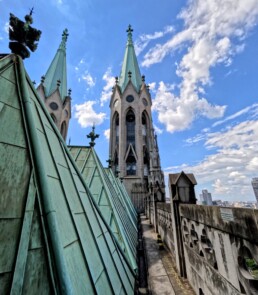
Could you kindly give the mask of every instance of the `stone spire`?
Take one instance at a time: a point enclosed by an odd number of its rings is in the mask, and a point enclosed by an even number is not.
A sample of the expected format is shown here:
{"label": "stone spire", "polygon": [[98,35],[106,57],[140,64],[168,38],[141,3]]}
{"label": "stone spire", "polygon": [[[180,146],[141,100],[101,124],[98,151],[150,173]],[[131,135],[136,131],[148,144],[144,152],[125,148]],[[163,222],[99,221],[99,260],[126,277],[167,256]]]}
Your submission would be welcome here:
{"label": "stone spire", "polygon": [[45,92],[46,97],[47,97],[53,93],[57,88],[58,86],[60,93],[61,99],[64,100],[67,95],[67,80],[66,59],[66,44],[68,36],[68,31],[66,28],[63,32],[62,36],[62,40],[58,49],[49,67],[45,76],[44,84]]}
{"label": "stone spire", "polygon": [[139,91],[142,83],[142,80],[139,68],[138,62],[136,56],[132,39],[132,34],[133,30],[129,24],[127,31],[127,36],[128,36],[125,54],[124,57],[122,68],[119,80],[119,85],[121,89],[122,93],[123,92],[127,85],[129,81],[130,80],[136,89],[138,91]]}

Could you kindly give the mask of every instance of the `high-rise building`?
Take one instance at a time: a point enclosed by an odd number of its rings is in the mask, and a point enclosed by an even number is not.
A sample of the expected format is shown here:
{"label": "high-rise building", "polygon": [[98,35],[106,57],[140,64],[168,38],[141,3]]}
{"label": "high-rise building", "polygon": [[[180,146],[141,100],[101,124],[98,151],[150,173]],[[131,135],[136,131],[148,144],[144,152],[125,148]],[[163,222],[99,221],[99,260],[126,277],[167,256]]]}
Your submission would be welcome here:
{"label": "high-rise building", "polygon": [[130,24],[127,31],[128,38],[120,78],[116,77],[116,81],[110,103],[111,116],[110,117],[110,164],[114,172],[122,179],[129,194],[135,206],[138,211],[143,211],[144,207],[144,198],[151,193],[157,201],[165,201],[164,178],[161,168],[157,139],[153,128],[151,109],[152,101],[148,86],[145,82],[145,77],[141,75],[132,40],[132,29]]}
{"label": "high-rise building", "polygon": [[68,30],[64,29],[62,36],[62,40],[58,49],[45,75],[41,77],[41,82],[37,89],[40,96],[44,102],[55,124],[59,130],[65,141],[69,125],[69,121],[71,117],[71,92],[70,88],[67,92],[67,80],[66,57],[66,44],[68,36]]}
{"label": "high-rise building", "polygon": [[200,200],[201,204],[210,206],[213,205],[212,200],[211,192],[210,194],[208,191],[209,190],[202,190],[202,193],[198,196],[200,196]]}
{"label": "high-rise building", "polygon": [[251,184],[252,182],[252,186],[254,191],[255,197],[257,201],[258,204],[258,178],[253,178]]}

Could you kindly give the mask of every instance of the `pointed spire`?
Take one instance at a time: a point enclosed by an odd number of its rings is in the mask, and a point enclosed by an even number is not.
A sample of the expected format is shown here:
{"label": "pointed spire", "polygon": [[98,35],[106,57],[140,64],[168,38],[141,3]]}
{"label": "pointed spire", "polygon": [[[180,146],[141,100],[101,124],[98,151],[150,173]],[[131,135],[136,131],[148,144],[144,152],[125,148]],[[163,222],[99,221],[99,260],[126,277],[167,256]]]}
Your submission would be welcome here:
{"label": "pointed spire", "polygon": [[[132,34],[133,30],[131,26],[132,25],[129,25],[127,31],[127,36],[128,36],[125,54],[124,57],[122,68],[119,80],[119,86],[121,87],[121,91],[123,92],[127,85],[130,79],[137,91],[139,91],[141,86],[142,82],[141,76],[137,59],[135,52],[133,43],[132,38]],[[130,75],[127,74],[130,72]]]}
{"label": "pointed spire", "polygon": [[[66,59],[66,45],[67,39],[69,34],[67,29],[65,29],[62,34],[62,39],[58,49],[49,67],[45,76],[44,84],[45,88],[45,93],[46,97],[47,97],[53,93],[57,88],[58,87],[61,96],[61,99],[64,100],[67,95],[67,80]],[[57,85],[57,81],[60,81],[59,86],[58,86]]]}

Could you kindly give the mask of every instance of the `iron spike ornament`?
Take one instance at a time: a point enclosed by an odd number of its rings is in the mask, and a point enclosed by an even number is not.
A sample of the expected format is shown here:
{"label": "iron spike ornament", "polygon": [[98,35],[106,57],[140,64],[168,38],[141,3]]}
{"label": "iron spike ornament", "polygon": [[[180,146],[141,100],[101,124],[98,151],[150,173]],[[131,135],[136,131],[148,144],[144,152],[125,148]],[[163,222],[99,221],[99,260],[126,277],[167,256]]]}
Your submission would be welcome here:
{"label": "iron spike ornament", "polygon": [[37,49],[37,45],[36,41],[39,41],[41,35],[41,31],[33,28],[30,26],[33,22],[32,13],[33,13],[33,9],[32,7],[29,14],[25,16],[25,22],[21,21],[21,20],[11,13],[10,12],[9,27],[9,39],[13,42],[9,42],[9,47],[13,53],[20,55],[23,59],[27,58],[31,55],[27,47],[33,52]]}
{"label": "iron spike ornament", "polygon": [[91,140],[89,144],[90,144],[90,147],[93,147],[95,144],[95,142],[94,142],[96,138],[99,138],[99,134],[96,134],[95,131],[95,127],[93,124],[92,129],[92,130],[87,136],[87,138],[90,138]]}

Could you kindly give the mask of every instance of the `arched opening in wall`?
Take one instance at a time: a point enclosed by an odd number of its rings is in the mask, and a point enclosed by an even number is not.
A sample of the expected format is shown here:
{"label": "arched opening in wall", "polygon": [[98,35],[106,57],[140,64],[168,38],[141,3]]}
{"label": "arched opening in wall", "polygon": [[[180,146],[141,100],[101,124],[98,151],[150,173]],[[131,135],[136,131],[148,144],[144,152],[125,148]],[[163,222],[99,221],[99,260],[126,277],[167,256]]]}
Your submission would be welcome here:
{"label": "arched opening in wall", "polygon": [[148,177],[149,173],[150,165],[150,161],[148,152],[146,148],[143,149],[144,156],[143,160],[144,164],[144,177]]}
{"label": "arched opening in wall", "polygon": [[243,286],[239,280],[240,290],[242,294],[246,294],[245,288]]}
{"label": "arched opening in wall", "polygon": [[119,116],[117,112],[114,113],[116,114],[114,114],[112,122],[113,122],[112,125],[112,130],[115,136],[115,139],[112,138],[112,140],[114,140],[116,145],[117,144],[119,143]]}
{"label": "arched opening in wall", "polygon": [[134,155],[132,151],[131,149],[127,157],[126,162],[126,174],[129,175],[136,175],[136,160]]}
{"label": "arched opening in wall", "polygon": [[144,113],[142,115],[142,132],[143,144],[146,145],[147,143],[146,139],[147,133],[146,117]]}
{"label": "arched opening in wall", "polygon": [[211,254],[213,247],[213,246],[209,238],[208,237],[205,229],[202,230],[201,240],[201,244],[202,242],[204,249],[205,247],[206,252],[210,252]]}
{"label": "arched opening in wall", "polygon": [[61,125],[61,134],[64,140],[66,137],[66,129],[67,131],[66,123],[64,120]]}
{"label": "arched opening in wall", "polygon": [[214,268],[214,269],[218,270],[218,266],[216,261],[213,266]]}
{"label": "arched opening in wall", "polygon": [[118,177],[119,175],[119,165],[117,152],[115,152],[114,160],[114,164],[115,176]]}
{"label": "arched opening in wall", "polygon": [[196,233],[195,228],[193,224],[191,226],[191,239],[195,245],[197,244],[199,240],[197,232]]}
{"label": "arched opening in wall", "polygon": [[50,115],[54,123],[56,124],[57,121],[55,116],[52,112]]}
{"label": "arched opening in wall", "polygon": [[199,253],[200,256],[203,257],[204,257],[204,255],[202,249]]}
{"label": "arched opening in wall", "polygon": [[135,117],[134,113],[131,109],[127,112],[126,119],[126,128],[127,144],[127,148],[131,143],[134,148],[135,146]]}
{"label": "arched opening in wall", "polygon": [[203,288],[199,288],[199,295],[205,295],[202,289]]}
{"label": "arched opening in wall", "polygon": [[189,232],[186,221],[184,219],[183,223],[182,227],[183,225],[183,238],[185,243],[188,243],[189,241]]}
{"label": "arched opening in wall", "polygon": [[246,246],[242,246],[239,251],[238,262],[241,271],[241,268],[245,270],[249,273],[251,277],[249,277],[255,279],[252,281],[256,283],[254,285],[253,283],[253,288],[255,288],[255,290],[258,290],[258,264],[256,260],[254,258],[250,250]]}

